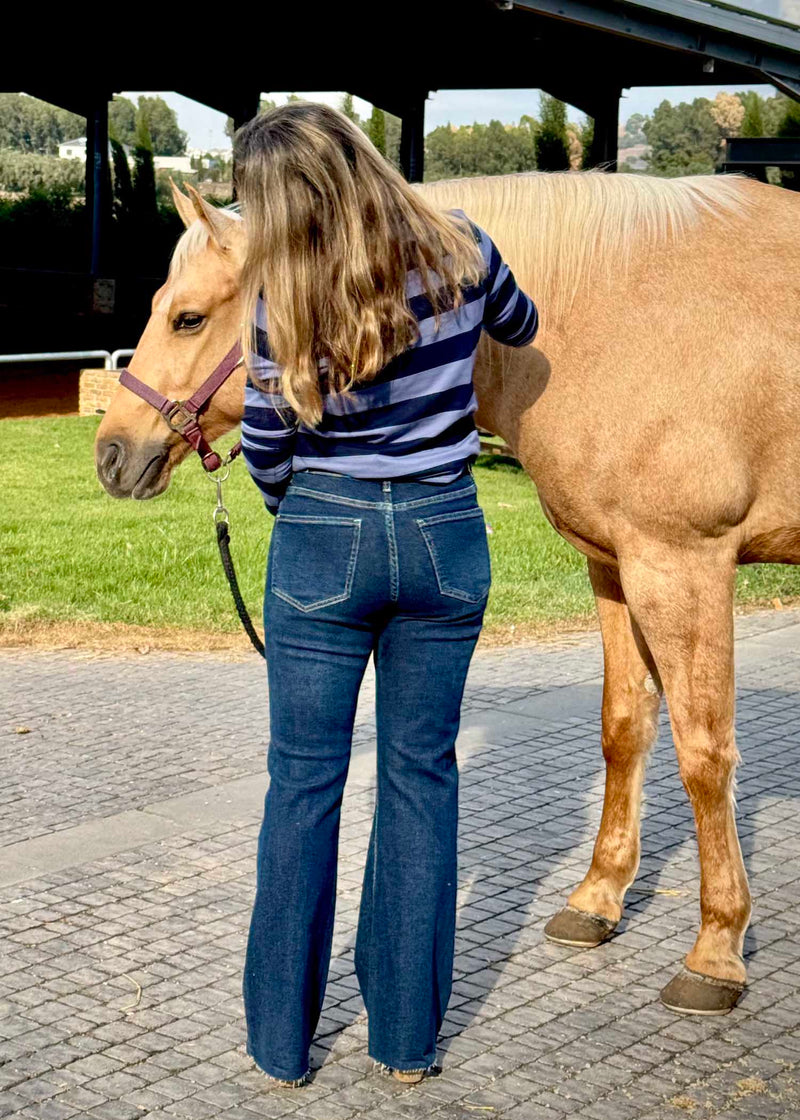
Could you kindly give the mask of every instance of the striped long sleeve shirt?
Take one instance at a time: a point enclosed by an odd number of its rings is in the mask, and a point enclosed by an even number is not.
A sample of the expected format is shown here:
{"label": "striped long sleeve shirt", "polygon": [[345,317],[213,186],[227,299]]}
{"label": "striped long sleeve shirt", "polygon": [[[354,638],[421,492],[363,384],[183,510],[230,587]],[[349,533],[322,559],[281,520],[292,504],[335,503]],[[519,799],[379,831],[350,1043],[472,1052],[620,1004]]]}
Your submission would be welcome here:
{"label": "striped long sleeve shirt", "polygon": [[[438,332],[435,328],[433,309],[423,290],[418,272],[409,272],[407,283],[408,302],[419,326],[419,339],[375,376],[344,394],[323,394],[323,419],[312,429],[300,422],[280,391],[280,368],[270,360],[264,303],[257,303],[256,351],[249,356],[250,371],[265,388],[256,388],[248,376],[242,430],[242,453],[252,477],[262,494],[267,508],[274,515],[293,473],[307,469],[329,471],[367,479],[405,479],[442,484],[457,477],[479,454],[479,436],[473,418],[477,403],[472,381],[476,352],[482,329],[500,343],[518,347],[531,343],[538,329],[538,313],[533,301],[521,290],[488,234],[470,221],[487,269],[479,284],[464,289],[464,303],[458,308],[441,312]],[[454,214],[466,219],[462,210],[453,210]]]}

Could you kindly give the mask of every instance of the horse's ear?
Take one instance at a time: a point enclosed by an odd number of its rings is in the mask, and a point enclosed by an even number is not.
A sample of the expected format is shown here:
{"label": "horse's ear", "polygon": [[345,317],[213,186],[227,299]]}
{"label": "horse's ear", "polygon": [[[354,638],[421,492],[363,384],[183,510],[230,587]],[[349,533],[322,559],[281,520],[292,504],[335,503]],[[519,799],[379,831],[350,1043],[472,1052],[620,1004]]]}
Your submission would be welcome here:
{"label": "horse's ear", "polygon": [[170,176],[169,181],[171,186],[173,199],[175,207],[185,227],[189,227],[198,218],[193,205],[191,199],[180,191],[173,179]]}
{"label": "horse's ear", "polygon": [[224,249],[228,242],[227,234],[237,220],[223,210],[208,203],[190,183],[184,183],[194,210],[194,216],[202,221],[208,228],[213,240],[220,249]]}

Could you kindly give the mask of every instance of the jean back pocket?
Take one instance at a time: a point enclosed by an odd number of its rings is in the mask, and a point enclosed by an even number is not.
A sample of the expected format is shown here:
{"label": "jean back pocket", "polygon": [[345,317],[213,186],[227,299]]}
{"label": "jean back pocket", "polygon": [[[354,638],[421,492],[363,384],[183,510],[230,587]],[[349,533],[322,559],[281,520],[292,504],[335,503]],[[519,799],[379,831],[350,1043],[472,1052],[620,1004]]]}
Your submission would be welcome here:
{"label": "jean back pocket", "polygon": [[482,509],[477,507],[415,519],[427,547],[440,593],[466,602],[477,603],[487,597],[491,583],[491,568],[485,521]]}
{"label": "jean back pocket", "polygon": [[270,560],[270,592],[303,612],[313,611],[346,600],[351,593],[360,540],[361,519],[353,518],[278,513],[274,524]]}

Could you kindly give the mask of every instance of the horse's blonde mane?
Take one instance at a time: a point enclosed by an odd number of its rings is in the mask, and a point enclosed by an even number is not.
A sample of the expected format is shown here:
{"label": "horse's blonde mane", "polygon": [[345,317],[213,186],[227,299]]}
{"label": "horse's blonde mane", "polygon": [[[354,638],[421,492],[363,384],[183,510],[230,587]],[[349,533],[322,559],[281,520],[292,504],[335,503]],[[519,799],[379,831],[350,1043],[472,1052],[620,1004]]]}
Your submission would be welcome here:
{"label": "horse's blonde mane", "polygon": [[705,213],[724,218],[742,213],[748,204],[745,177],[710,175],[670,179],[649,176],[588,171],[584,172],[536,172],[431,182],[418,187],[433,204],[440,208],[458,207],[490,234],[518,280],[542,309],[543,325],[555,326],[563,317],[589,279],[619,276],[629,265],[634,254],[683,234]]}
{"label": "horse's blonde mane", "polygon": [[[541,310],[543,326],[556,326],[572,306],[581,289],[591,280],[619,277],[629,267],[633,256],[686,233],[704,214],[723,219],[743,214],[748,205],[746,177],[735,175],[708,175],[669,179],[645,175],[611,174],[594,170],[583,172],[536,172],[446,180],[415,185],[437,208],[459,207],[488,232],[513,270],[520,285],[533,296]],[[176,279],[195,256],[207,248],[211,236],[207,224],[198,220],[188,227],[177,242],[170,265],[170,279]],[[241,219],[238,204],[223,208],[234,218]]]}

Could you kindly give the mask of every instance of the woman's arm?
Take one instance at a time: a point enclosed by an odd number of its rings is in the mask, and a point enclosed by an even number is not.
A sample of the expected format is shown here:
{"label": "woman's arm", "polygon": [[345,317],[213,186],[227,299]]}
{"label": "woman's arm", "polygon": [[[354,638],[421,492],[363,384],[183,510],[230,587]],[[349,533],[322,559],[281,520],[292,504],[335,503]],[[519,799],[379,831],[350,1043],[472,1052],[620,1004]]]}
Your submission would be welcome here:
{"label": "woman's arm", "polygon": [[516,347],[522,347],[532,342],[538,330],[538,312],[533,300],[519,288],[512,272],[501,256],[495,244],[485,231],[473,224],[488,270],[483,282],[486,294],[483,327],[492,338],[501,343]]}

